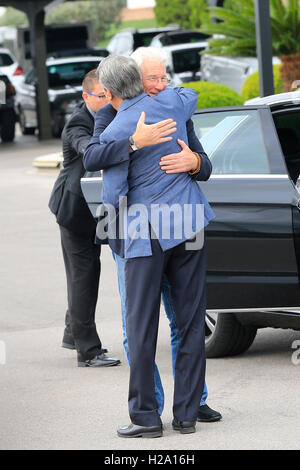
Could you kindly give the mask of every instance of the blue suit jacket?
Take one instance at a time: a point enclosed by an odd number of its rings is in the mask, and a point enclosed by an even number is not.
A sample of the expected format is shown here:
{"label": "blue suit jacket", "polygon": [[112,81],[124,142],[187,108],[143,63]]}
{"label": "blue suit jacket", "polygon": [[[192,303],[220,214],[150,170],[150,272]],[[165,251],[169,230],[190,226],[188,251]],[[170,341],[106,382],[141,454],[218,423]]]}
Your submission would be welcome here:
{"label": "blue suit jacket", "polygon": [[[107,207],[111,206],[117,207],[119,196],[128,196],[129,211],[125,210],[126,221],[122,219],[122,223],[125,228],[125,257],[128,258],[152,255],[149,228],[149,222],[154,230],[163,250],[169,249],[192,237],[203,229],[214,216],[210,207],[197,183],[185,173],[169,175],[160,169],[159,162],[162,155],[178,152],[180,148],[177,142],[177,137],[187,142],[186,123],[192,115],[197,105],[197,96],[193,90],[182,88],[167,88],[152,99],[144,93],[133,99],[124,101],[120,107],[116,117],[113,121],[100,136],[100,142],[108,144],[120,138],[125,138],[134,132],[136,124],[141,112],[145,111],[147,120],[149,124],[171,117],[177,122],[177,131],[172,141],[138,150],[131,155],[130,161],[126,160],[105,170],[103,176],[103,202]],[[141,205],[138,210],[142,211],[138,220],[132,213],[133,205]],[[161,221],[161,211],[163,207],[171,209],[172,215],[165,215]],[[202,211],[202,218],[196,213],[200,207]],[[184,211],[188,207],[187,219]]]}
{"label": "blue suit jacket", "polygon": [[[116,115],[116,112],[111,105],[107,105],[96,114],[94,131],[93,136],[88,145],[85,151],[83,159],[84,167],[89,171],[97,171],[105,169],[117,164],[130,158],[128,136],[124,138],[116,140],[107,144],[100,144],[99,137],[106,128],[112,121]],[[212,171],[212,165],[200,142],[195,133],[193,122],[190,118],[186,123],[187,129],[187,134],[188,144],[192,151],[197,152],[202,157],[202,164],[199,173],[190,178],[195,179],[198,181],[205,181],[209,179]]]}

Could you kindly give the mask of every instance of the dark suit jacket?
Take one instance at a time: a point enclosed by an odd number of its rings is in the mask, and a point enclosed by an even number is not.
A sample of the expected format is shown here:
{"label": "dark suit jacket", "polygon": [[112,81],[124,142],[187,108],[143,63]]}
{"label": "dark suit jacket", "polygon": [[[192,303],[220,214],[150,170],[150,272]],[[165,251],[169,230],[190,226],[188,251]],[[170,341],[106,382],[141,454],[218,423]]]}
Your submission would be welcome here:
{"label": "dark suit jacket", "polygon": [[94,119],[84,103],[78,106],[65,126],[62,135],[63,157],[63,167],[54,185],[49,203],[49,208],[56,216],[57,223],[62,226],[79,234],[83,234],[89,236],[95,234],[96,223],[87,205],[83,196],[80,184],[80,179],[84,175],[85,171],[82,161],[83,154],[93,134],[94,126]]}

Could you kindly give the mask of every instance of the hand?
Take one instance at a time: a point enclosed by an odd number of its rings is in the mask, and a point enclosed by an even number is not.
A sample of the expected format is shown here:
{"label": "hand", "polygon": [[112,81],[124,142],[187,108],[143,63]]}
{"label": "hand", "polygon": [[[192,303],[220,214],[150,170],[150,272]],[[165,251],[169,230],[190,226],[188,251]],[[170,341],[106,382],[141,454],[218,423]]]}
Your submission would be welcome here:
{"label": "hand", "polygon": [[173,119],[169,119],[153,124],[149,125],[145,124],[145,112],[142,112],[137,125],[135,133],[132,136],[135,144],[139,149],[148,146],[154,145],[172,140],[172,137],[169,136],[176,131],[176,123]]}
{"label": "hand", "polygon": [[182,147],[182,151],[177,153],[167,155],[162,157],[160,163],[161,169],[165,171],[168,174],[181,173],[186,172],[193,171],[197,168],[198,162],[198,158],[185,143],[183,140],[177,139],[178,144]]}

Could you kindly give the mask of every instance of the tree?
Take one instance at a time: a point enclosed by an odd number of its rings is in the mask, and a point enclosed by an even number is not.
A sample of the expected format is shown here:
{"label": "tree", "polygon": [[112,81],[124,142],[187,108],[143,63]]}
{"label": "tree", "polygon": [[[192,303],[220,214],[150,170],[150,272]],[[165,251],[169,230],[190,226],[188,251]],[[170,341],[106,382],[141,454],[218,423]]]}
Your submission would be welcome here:
{"label": "tree", "polygon": [[9,8],[6,8],[5,12],[0,18],[0,26],[10,26],[27,25],[28,23],[27,17],[25,13],[22,12],[11,7],[7,7]]}
{"label": "tree", "polygon": [[[97,41],[105,37],[105,33],[109,30],[112,23],[118,24],[121,20],[120,14],[122,8],[126,5],[126,0],[96,0],[91,0],[89,1],[67,2],[51,9],[46,15],[46,19],[45,20],[47,24],[58,23],[69,23],[75,21],[89,21],[93,24],[93,29],[95,33],[95,37]],[[13,8],[7,8],[6,11],[0,20],[0,25],[11,25],[16,26],[22,24],[28,24],[27,17],[25,14]]]}
{"label": "tree", "polygon": [[[211,16],[216,18],[221,21],[215,24],[205,25],[201,30],[206,33],[222,35],[222,37],[209,40],[210,47],[207,53],[218,55],[245,56],[257,56],[256,45],[255,12],[254,0],[239,0],[237,3],[232,0],[226,0],[223,8],[216,7],[209,9]],[[281,58],[282,62],[281,72],[286,92],[291,88],[291,83],[300,77],[300,0],[270,0],[270,8],[272,35],[273,55]]]}
{"label": "tree", "polygon": [[105,38],[105,33],[109,30],[112,23],[118,24],[122,21],[120,16],[121,10],[126,4],[126,0],[110,0],[108,3],[107,0],[93,0],[89,1],[83,1],[64,3],[50,10],[46,16],[46,24],[57,23],[68,23],[72,21],[91,21],[95,35],[97,41]]}
{"label": "tree", "polygon": [[184,28],[198,29],[203,24],[209,20],[208,5],[208,0],[156,0],[156,5],[154,9],[157,22],[162,25],[173,24],[177,24]]}

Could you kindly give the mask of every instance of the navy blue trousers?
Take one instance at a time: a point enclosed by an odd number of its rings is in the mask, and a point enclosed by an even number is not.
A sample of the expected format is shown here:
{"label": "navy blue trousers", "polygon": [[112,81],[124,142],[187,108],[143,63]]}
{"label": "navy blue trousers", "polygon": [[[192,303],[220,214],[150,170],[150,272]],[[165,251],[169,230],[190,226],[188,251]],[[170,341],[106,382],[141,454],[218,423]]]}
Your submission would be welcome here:
{"label": "navy blue trousers", "polygon": [[181,339],[175,365],[173,412],[174,417],[180,421],[196,421],[199,405],[204,387],[205,373],[205,320],[206,298],[206,255],[205,244],[202,250],[186,251],[183,243],[163,253],[157,240],[152,240],[152,256],[127,259],[125,265],[126,303],[126,324],[130,361],[129,406],[129,412],[131,420],[134,424],[145,426],[153,426],[161,424],[155,393],[154,372],[155,357],[159,319],[162,279],[164,272],[169,282],[176,316],[176,321]]}

